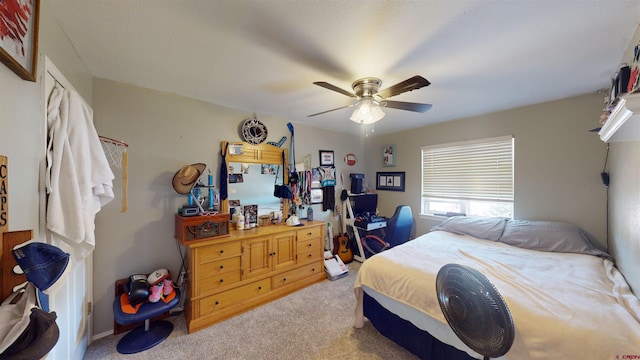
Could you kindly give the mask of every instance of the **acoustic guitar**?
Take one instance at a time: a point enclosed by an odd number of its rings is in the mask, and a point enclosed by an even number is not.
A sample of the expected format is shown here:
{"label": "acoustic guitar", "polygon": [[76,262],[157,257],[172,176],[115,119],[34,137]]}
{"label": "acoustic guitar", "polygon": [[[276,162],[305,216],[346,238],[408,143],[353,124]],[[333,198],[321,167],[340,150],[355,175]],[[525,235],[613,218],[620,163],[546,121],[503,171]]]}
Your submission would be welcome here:
{"label": "acoustic guitar", "polygon": [[334,244],[334,255],[337,255],[345,264],[353,261],[354,255],[352,250],[349,245],[349,238],[347,233],[342,233],[343,225],[341,212],[338,206],[336,206],[336,212],[340,218],[340,229],[338,235],[334,236],[333,240]]}

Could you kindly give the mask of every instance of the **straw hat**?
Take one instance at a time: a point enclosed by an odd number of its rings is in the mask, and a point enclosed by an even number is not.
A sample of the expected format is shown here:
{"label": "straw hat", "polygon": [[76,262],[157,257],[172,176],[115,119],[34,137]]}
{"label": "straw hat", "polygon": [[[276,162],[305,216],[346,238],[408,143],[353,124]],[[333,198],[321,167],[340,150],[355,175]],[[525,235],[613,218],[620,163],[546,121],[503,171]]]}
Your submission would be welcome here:
{"label": "straw hat", "polygon": [[172,184],[175,191],[180,194],[184,195],[188,194],[193,187],[204,171],[206,167],[206,165],[202,163],[195,163],[197,164],[186,165],[176,172],[173,178]]}

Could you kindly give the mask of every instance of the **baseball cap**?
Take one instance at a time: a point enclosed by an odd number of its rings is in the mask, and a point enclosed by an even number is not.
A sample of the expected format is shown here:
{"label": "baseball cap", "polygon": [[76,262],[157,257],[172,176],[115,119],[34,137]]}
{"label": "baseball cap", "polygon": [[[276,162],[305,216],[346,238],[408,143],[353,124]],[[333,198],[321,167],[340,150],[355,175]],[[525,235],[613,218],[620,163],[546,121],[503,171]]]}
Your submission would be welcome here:
{"label": "baseball cap", "polygon": [[14,248],[12,251],[14,257],[19,267],[26,276],[28,281],[34,284],[40,290],[45,292],[65,274],[69,260],[70,255],[64,252],[58,247],[48,244],[40,242],[32,242],[19,247]]}

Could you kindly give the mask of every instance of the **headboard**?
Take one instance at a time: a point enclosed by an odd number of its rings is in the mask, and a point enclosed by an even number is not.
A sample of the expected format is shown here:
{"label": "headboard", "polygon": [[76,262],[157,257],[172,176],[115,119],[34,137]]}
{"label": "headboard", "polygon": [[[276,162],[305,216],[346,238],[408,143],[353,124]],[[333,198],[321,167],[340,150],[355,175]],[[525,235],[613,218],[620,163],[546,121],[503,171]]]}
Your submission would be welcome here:
{"label": "headboard", "polygon": [[30,240],[33,238],[33,230],[24,230],[22,231],[2,232],[2,243],[0,247],[0,251],[2,251],[0,258],[0,279],[1,283],[0,290],[0,300],[2,301],[12,293],[14,287],[25,282],[27,277],[23,274],[14,274],[13,269],[17,264],[14,257],[13,258],[12,250],[15,246]]}

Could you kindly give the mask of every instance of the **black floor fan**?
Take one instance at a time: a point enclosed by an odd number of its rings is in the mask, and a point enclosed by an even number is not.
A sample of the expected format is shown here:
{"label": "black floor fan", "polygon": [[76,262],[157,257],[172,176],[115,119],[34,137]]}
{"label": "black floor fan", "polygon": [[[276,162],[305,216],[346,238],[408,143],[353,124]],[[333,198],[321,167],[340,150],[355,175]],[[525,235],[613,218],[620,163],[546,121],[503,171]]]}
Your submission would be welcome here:
{"label": "black floor fan", "polygon": [[436,280],[436,290],[440,306],[449,325],[457,336],[471,349],[484,356],[484,360],[502,356],[508,352],[512,345],[515,337],[515,327],[510,311],[502,297],[492,283],[478,271],[466,266],[455,264],[447,264],[439,270]]}

